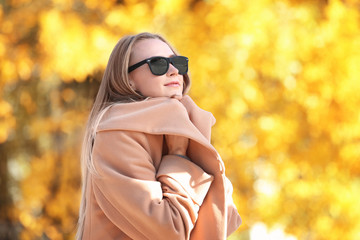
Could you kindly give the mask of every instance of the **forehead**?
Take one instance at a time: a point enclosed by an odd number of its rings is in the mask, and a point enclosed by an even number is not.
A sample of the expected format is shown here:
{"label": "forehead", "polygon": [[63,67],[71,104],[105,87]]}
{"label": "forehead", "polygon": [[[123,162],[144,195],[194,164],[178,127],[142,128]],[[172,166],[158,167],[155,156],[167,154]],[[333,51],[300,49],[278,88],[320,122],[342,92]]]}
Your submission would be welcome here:
{"label": "forehead", "polygon": [[133,47],[130,62],[133,63],[143,60],[150,57],[156,56],[160,56],[169,57],[175,54],[173,52],[170,48],[166,43],[158,39],[144,39],[136,42]]}

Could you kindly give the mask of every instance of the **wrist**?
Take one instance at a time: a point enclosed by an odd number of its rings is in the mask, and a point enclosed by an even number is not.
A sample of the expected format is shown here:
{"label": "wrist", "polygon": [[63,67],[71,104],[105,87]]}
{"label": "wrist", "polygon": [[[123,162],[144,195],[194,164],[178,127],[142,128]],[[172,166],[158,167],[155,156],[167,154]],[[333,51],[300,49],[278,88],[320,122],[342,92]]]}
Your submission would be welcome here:
{"label": "wrist", "polygon": [[177,154],[173,154],[177,156],[185,159],[191,161],[191,159],[185,155]]}
{"label": "wrist", "polygon": [[173,155],[186,155],[186,151],[187,150],[183,149],[178,148],[180,149],[175,149],[169,150],[168,154]]}

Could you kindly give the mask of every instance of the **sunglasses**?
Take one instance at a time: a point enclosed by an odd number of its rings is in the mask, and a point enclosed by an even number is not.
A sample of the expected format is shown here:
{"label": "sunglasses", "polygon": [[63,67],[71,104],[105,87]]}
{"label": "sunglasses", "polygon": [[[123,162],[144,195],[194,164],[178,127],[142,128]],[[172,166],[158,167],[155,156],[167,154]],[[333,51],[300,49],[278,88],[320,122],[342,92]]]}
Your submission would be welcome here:
{"label": "sunglasses", "polygon": [[171,63],[174,67],[178,69],[180,75],[185,75],[188,71],[188,58],[183,56],[176,56],[168,58],[159,56],[155,56],[144,60],[137,63],[129,67],[128,70],[129,73],[142,65],[147,63],[152,73],[153,74],[159,76],[166,74],[169,68],[169,64]]}

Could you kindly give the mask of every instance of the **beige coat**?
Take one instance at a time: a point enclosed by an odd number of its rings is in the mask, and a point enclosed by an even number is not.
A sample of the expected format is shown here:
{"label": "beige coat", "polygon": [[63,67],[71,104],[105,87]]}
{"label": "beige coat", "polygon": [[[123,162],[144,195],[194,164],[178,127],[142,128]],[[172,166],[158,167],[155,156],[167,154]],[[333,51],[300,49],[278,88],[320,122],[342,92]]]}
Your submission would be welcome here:
{"label": "beige coat", "polygon": [[[118,104],[110,108],[103,117],[98,127],[93,149],[93,156],[94,164],[98,174],[90,174],[87,180],[86,201],[86,213],[83,239],[106,240],[110,239],[165,240],[187,239],[196,240],[221,240],[237,229],[241,223],[241,219],[232,200],[232,186],[230,182],[225,176],[223,162],[214,148],[210,143],[211,127],[215,122],[213,115],[199,108],[189,96],[185,96],[181,101],[164,97],[158,98],[153,98],[140,102]],[[165,134],[185,136],[190,139],[187,154],[191,161],[175,155],[167,155],[164,139]]]}

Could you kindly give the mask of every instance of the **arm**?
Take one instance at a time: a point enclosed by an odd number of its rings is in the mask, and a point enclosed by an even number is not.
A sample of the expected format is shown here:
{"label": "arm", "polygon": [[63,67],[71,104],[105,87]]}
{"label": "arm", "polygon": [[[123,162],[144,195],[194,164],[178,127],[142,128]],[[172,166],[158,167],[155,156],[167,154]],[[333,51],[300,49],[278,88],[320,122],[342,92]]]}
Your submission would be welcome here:
{"label": "arm", "polygon": [[192,162],[175,155],[167,155],[163,157],[157,173],[152,160],[150,152],[151,144],[155,144],[157,148],[162,145],[162,141],[156,140],[154,136],[128,131],[105,131],[97,134],[93,152],[94,164],[100,176],[94,175],[93,186],[95,197],[100,207],[107,217],[122,231],[133,239],[189,239],[190,233],[193,228],[198,215],[199,208],[211,184],[213,178]]}

